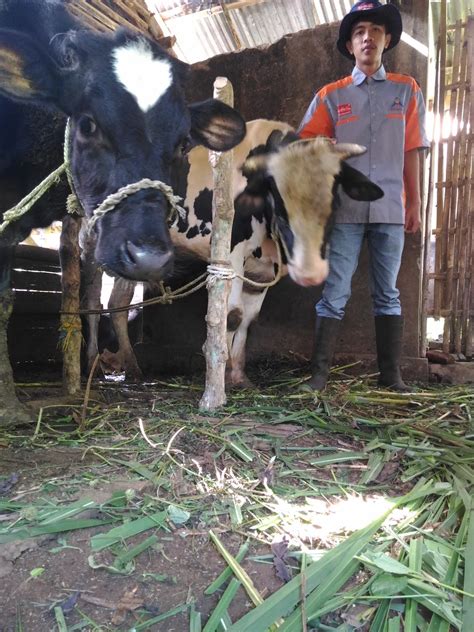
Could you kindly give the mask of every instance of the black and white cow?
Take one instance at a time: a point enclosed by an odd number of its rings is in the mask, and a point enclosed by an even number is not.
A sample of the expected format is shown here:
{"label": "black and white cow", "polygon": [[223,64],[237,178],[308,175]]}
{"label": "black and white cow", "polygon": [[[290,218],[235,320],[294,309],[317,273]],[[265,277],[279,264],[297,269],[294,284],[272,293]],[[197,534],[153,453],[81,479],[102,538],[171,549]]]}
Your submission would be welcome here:
{"label": "black and white cow", "polygon": [[[170,56],[158,45],[144,36],[122,29],[111,35],[98,34],[85,29],[70,16],[61,0],[3,0],[0,5],[0,183],[20,181],[16,202],[21,197],[26,179],[21,173],[29,140],[24,134],[24,122],[31,107],[50,108],[52,118],[57,111],[70,120],[70,159],[75,188],[87,215],[91,215],[102,201],[121,187],[148,178],[170,184],[170,170],[175,157],[196,143],[220,151],[229,149],[241,140],[245,132],[245,123],[238,113],[214,99],[187,106],[183,92],[183,85],[188,69],[187,65]],[[135,280],[159,279],[172,268],[174,253],[168,227],[168,201],[160,190],[147,187],[126,198],[96,223],[95,259],[100,266],[118,276]],[[7,359],[6,332],[10,300],[11,246],[24,238],[33,227],[45,226],[64,214],[64,205],[52,206],[38,203],[30,214],[12,223],[0,233],[0,424],[22,417],[14,392],[10,366]],[[10,206],[2,202],[2,213]]]}
{"label": "black and white cow", "polygon": [[[325,248],[334,208],[337,203],[337,189],[339,185],[354,199],[373,200],[383,196],[382,190],[344,161],[351,156],[362,153],[366,149],[357,145],[335,145],[323,138],[300,142],[288,124],[276,121],[257,120],[248,122],[245,139],[233,151],[233,179],[235,213],[232,234],[230,262],[239,276],[266,283],[274,279],[277,260],[276,243],[270,238],[273,230],[282,247],[285,270],[296,283],[304,287],[321,284],[327,276],[328,266],[325,256]],[[207,151],[200,146],[191,151],[179,170],[181,184],[175,188],[185,201],[186,218],[181,218],[171,230],[171,238],[177,251],[191,254],[205,260],[209,259],[212,222],[212,197],[213,177]],[[245,373],[245,347],[249,325],[258,316],[267,290],[256,288],[238,277],[233,279],[229,300],[227,325],[229,357],[227,379],[231,385],[244,385],[248,383]],[[140,378],[140,371],[127,335],[127,313],[121,312],[112,316],[119,344],[118,359],[130,379]],[[114,286],[109,307],[128,305],[133,293],[133,283],[121,281]],[[89,343],[88,358],[91,365],[97,352],[96,342],[92,339]],[[188,174],[185,183],[182,174]]]}

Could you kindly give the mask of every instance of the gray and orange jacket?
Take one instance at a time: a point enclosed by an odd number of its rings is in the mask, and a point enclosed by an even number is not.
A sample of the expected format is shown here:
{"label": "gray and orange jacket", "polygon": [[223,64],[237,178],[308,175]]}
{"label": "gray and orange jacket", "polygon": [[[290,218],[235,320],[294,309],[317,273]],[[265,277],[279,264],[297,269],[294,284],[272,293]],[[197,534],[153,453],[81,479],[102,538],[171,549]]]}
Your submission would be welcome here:
{"label": "gray and orange jacket", "polygon": [[425,107],[421,90],[413,78],[405,75],[388,73],[382,65],[372,77],[368,77],[355,66],[352,75],[327,85],[318,92],[311,103],[297,131],[302,139],[323,135],[335,139],[339,142],[356,143],[367,147],[367,153],[350,159],[349,163],[367,176],[384,190],[384,197],[374,202],[356,202],[341,192],[341,204],[336,213],[336,223],[404,223],[404,196],[403,175],[404,153],[414,149],[430,147],[425,132]]}

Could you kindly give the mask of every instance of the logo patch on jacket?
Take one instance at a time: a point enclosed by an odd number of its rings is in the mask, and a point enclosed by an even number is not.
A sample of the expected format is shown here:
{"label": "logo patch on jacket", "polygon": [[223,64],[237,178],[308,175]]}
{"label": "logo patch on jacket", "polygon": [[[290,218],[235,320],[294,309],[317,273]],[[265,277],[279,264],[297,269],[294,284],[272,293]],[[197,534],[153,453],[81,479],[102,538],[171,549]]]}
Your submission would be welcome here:
{"label": "logo patch on jacket", "polygon": [[391,111],[394,111],[399,112],[403,110],[403,103],[399,97],[395,97],[394,101],[391,106]]}
{"label": "logo patch on jacket", "polygon": [[337,106],[338,118],[342,118],[346,116],[348,116],[352,114],[352,105],[349,103],[344,103],[346,104],[341,104]]}

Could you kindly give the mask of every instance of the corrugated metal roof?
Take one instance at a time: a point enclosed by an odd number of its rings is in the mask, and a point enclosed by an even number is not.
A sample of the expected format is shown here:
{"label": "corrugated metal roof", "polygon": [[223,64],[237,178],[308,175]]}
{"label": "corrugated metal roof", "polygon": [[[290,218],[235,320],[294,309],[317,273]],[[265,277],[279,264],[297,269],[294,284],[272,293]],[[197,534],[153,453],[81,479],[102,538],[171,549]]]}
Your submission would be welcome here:
{"label": "corrugated metal roof", "polygon": [[175,52],[182,60],[192,63],[223,53],[269,44],[277,41],[284,35],[313,27],[317,25],[339,20],[347,13],[356,0],[190,0],[182,2],[178,0],[146,0],[148,7],[155,15],[165,35],[172,35],[176,36]]}
{"label": "corrugated metal roof", "polygon": [[[348,12],[356,0],[146,0],[148,7],[154,14],[164,35],[176,36],[175,55],[191,64],[222,53],[274,43],[287,34],[314,27],[318,25],[338,21]],[[474,0],[447,0],[448,15],[453,22],[474,13]],[[437,17],[440,0],[431,0],[433,30],[437,28]]]}

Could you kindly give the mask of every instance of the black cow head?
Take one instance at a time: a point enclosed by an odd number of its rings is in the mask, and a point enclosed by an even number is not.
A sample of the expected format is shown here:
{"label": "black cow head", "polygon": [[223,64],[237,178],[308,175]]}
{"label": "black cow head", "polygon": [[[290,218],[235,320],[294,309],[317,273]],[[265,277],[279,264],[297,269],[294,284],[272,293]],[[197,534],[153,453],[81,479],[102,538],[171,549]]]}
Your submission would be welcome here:
{"label": "black cow head", "polygon": [[[111,36],[80,30],[70,30],[52,37],[47,46],[27,34],[14,30],[0,29],[0,94],[24,102],[50,104],[67,114],[70,122],[70,157],[74,184],[82,205],[89,216],[106,197],[120,188],[146,178],[169,183],[171,165],[175,156],[196,143],[218,151],[228,150],[240,141],[245,133],[245,123],[236,111],[214,99],[187,106],[183,93],[183,82],[188,69],[187,65],[170,56],[155,43],[143,36],[121,30]],[[170,269],[174,257],[168,228],[169,205],[162,192],[149,188],[132,194],[95,223],[97,234],[96,258],[98,263],[113,274],[136,280],[157,280]]]}
{"label": "black cow head", "polygon": [[344,159],[366,152],[366,148],[353,144],[334,144],[328,139],[321,137],[309,140],[298,140],[295,134],[284,135],[279,131],[271,135],[266,146],[266,151],[247,160],[243,166],[243,172],[249,182],[240,200],[246,207],[255,209],[259,206],[270,211],[273,225],[283,247],[289,273],[293,280],[302,286],[317,285],[327,279],[328,265],[325,259],[325,246],[337,197],[338,184],[352,199],[373,201],[382,197],[384,192],[361,173],[347,164]]}

